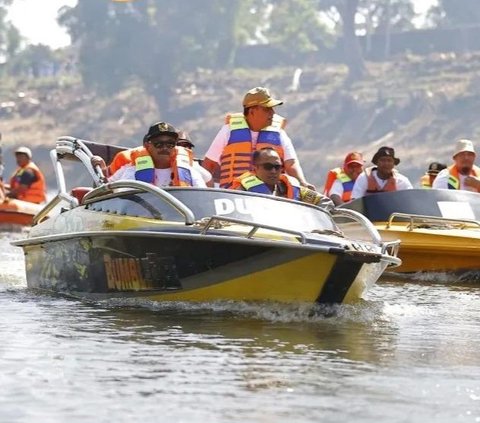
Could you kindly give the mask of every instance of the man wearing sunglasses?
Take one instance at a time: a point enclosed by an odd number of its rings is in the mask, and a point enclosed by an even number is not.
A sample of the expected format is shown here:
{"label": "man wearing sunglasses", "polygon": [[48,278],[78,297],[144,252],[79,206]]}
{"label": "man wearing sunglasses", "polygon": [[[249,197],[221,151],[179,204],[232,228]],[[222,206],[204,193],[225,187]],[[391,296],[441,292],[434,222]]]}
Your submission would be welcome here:
{"label": "man wearing sunglasses", "polygon": [[[207,187],[201,176],[192,166],[191,154],[185,148],[177,147],[178,133],[176,129],[171,125],[165,122],[157,122],[150,127],[143,140],[143,147],[135,148],[130,151],[127,163],[121,167],[108,178],[110,182],[121,180],[137,180],[151,183],[159,187],[166,186],[186,186]],[[99,165],[104,168],[104,164],[95,159],[97,156],[92,157],[92,165]]]}
{"label": "man wearing sunglasses", "polygon": [[253,171],[246,172],[239,177],[235,178],[230,189],[234,189],[282,197],[328,207],[333,207],[331,200],[319,193],[306,187],[301,186],[297,179],[283,173],[283,166],[281,158],[274,148],[267,147],[260,150],[256,150],[252,155]]}
{"label": "man wearing sunglasses", "polygon": [[276,150],[283,161],[286,173],[298,179],[302,186],[312,186],[306,181],[291,140],[284,130],[285,119],[275,113],[275,107],[282,105],[283,101],[272,98],[268,90],[262,87],[256,87],[246,93],[243,100],[243,113],[236,113],[227,115],[225,123],[216,136],[206,154],[202,165],[214,175],[220,170],[220,178],[219,183],[222,188],[228,188],[235,178],[252,169],[252,152],[266,147],[270,147]]}

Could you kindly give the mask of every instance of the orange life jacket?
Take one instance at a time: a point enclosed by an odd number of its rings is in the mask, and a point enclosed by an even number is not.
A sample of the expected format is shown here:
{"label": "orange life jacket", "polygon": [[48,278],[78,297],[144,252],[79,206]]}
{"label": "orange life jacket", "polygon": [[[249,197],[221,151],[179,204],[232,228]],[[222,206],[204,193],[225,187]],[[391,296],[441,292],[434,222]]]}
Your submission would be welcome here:
{"label": "orange life jacket", "polygon": [[[183,147],[176,146],[174,150],[174,154],[170,157],[170,166],[172,170],[172,176],[170,186],[193,186],[192,173],[191,173],[193,161],[191,151]],[[143,148],[139,149],[135,149],[131,154],[132,164],[136,166],[135,179],[154,184],[155,172],[155,168],[151,157],[147,149]]]}
{"label": "orange life jacket", "polygon": [[[449,175],[448,184],[448,189],[460,189],[460,181],[459,172],[457,167],[455,164],[448,167]],[[471,176],[479,176],[480,174],[480,169],[476,166],[474,164],[469,174]]]}
{"label": "orange life jacket", "polygon": [[34,162],[30,161],[26,166],[17,168],[15,172],[12,176],[10,180],[10,189],[17,189],[21,185],[20,180],[22,174],[28,169],[32,170],[36,177],[36,181],[31,184],[26,191],[22,193],[18,193],[16,197],[17,199],[29,202],[36,203],[41,203],[46,201],[46,185],[44,176]]}
{"label": "orange life jacket", "polygon": [[353,188],[355,181],[350,178],[345,172],[342,168],[339,167],[332,169],[328,172],[323,194],[330,197],[330,191],[334,183],[338,179],[342,183],[343,187],[342,201],[345,202],[350,201]]}
{"label": "orange life jacket", "polygon": [[396,191],[396,179],[395,181],[396,170],[392,170],[392,175],[387,181],[383,188],[380,187],[374,177],[372,172],[378,168],[376,167],[370,167],[364,170],[366,174],[368,182],[367,189],[367,193],[387,192]]}
{"label": "orange life jacket", "polygon": [[137,152],[141,151],[144,147],[137,147],[135,148],[129,149],[118,152],[114,157],[112,161],[108,167],[110,176],[116,172],[116,171],[125,165],[133,163],[131,158],[132,152],[137,151]]}
{"label": "orange life jacket", "polygon": [[[252,171],[252,156],[253,150],[251,132],[245,117],[242,113],[235,113],[226,116],[226,123],[230,128],[230,136],[220,158],[220,186],[224,188],[228,188],[234,179],[247,171]],[[284,150],[280,138],[280,130],[284,128],[286,122],[285,118],[278,115],[274,115],[271,125],[263,129],[259,132],[255,150],[259,150],[266,147],[270,147],[275,149],[283,161],[284,158]]]}

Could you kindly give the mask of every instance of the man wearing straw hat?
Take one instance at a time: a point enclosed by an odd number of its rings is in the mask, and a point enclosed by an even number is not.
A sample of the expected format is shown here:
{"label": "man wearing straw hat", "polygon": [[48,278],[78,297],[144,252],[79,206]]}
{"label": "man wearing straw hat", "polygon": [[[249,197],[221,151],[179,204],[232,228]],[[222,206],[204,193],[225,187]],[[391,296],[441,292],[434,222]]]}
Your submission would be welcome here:
{"label": "man wearing straw hat", "polygon": [[465,190],[479,192],[480,190],[480,168],[474,165],[476,155],[473,143],[470,139],[461,139],[457,141],[453,157],[454,163],[450,166],[439,173],[433,183],[432,188],[437,189],[448,189]]}

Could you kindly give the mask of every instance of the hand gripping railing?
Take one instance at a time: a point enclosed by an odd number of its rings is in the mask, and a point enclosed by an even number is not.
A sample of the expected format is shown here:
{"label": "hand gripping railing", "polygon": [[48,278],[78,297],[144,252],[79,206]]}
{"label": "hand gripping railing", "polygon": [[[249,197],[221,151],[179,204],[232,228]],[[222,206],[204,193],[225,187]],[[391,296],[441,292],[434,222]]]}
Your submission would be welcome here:
{"label": "hand gripping railing", "polygon": [[422,215],[399,213],[392,213],[390,216],[386,226],[387,229],[391,227],[395,218],[407,219],[409,223],[408,228],[409,231],[413,231],[417,227],[422,224],[433,224],[438,223],[459,225],[461,230],[470,225],[472,225],[480,227],[480,222],[476,220],[466,219],[459,219],[439,217],[434,216]]}
{"label": "hand gripping railing", "polygon": [[88,147],[85,145],[84,140],[69,136],[64,136],[57,139],[56,147],[56,151],[59,155],[66,154],[74,155],[76,157],[82,162],[91,176],[97,186],[108,181],[101,169],[98,165],[93,167],[91,163],[91,159],[93,155]]}
{"label": "hand gripping railing", "polygon": [[111,192],[116,189],[124,188],[137,190],[152,193],[170,205],[185,217],[185,224],[192,225],[195,223],[195,217],[192,211],[186,205],[169,193],[162,189],[151,184],[140,181],[128,180],[120,180],[115,182],[107,183],[96,188],[86,194],[83,199],[82,204],[86,203]]}
{"label": "hand gripping railing", "polygon": [[396,257],[398,253],[400,242],[400,240],[388,241],[383,241],[378,231],[372,223],[365,216],[358,212],[353,210],[340,208],[336,208],[330,211],[333,217],[343,217],[348,218],[360,224],[367,232],[370,236],[374,244],[378,245],[382,249],[382,253],[387,253],[392,256]]}
{"label": "hand gripping railing", "polygon": [[268,225],[251,222],[239,219],[226,217],[216,215],[206,218],[206,222],[204,227],[200,233],[205,236],[209,229],[217,223],[226,222],[247,226],[253,227],[245,237],[249,239],[253,237],[256,232],[260,229],[265,229],[288,234],[294,235],[299,237],[302,244],[307,244],[307,239],[305,233],[299,231],[286,229]]}

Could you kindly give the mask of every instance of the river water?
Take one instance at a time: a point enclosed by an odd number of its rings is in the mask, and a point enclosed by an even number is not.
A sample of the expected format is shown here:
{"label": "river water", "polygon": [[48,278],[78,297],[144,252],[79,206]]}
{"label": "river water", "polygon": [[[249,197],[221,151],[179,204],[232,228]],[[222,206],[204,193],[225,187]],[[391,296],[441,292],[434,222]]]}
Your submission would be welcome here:
{"label": "river water", "polygon": [[382,280],[367,296],[363,303],[353,306],[341,306],[327,314],[315,312],[305,305],[254,305],[241,303],[169,304],[107,302],[91,303],[27,291],[21,250],[8,244],[21,234],[0,234],[0,422],[29,422],[33,423],[76,422],[269,422],[480,422],[480,282],[445,282],[441,274],[429,281],[424,279],[400,281]]}

